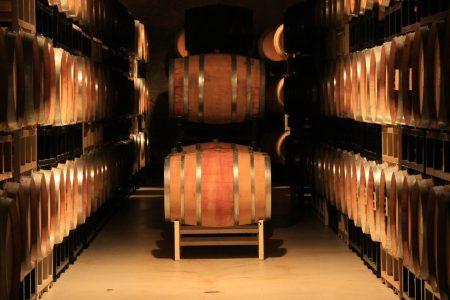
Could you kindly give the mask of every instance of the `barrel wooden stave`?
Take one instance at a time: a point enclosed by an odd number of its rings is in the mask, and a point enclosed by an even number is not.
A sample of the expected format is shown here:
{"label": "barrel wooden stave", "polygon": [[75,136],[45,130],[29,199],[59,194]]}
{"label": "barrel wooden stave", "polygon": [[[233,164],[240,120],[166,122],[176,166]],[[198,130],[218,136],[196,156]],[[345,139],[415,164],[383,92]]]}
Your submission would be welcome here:
{"label": "barrel wooden stave", "polygon": [[19,286],[21,274],[21,258],[20,260],[21,247],[20,224],[17,204],[14,200],[3,195],[0,195],[0,241],[3,241],[0,245],[0,298],[5,299],[19,299]]}
{"label": "barrel wooden stave", "polygon": [[176,59],[172,62],[169,73],[169,106],[172,115],[183,117],[191,121],[212,124],[220,124],[240,122],[263,115],[265,107],[265,71],[264,66],[260,61],[239,56],[224,54],[206,54],[208,55],[192,56],[182,59]]}
{"label": "barrel wooden stave", "polygon": [[183,224],[192,225],[200,225],[208,227],[221,227],[251,224],[261,219],[266,220],[270,219],[270,161],[266,154],[254,152],[247,148],[235,148],[229,149],[229,145],[224,147],[219,144],[214,149],[202,149],[199,145],[197,150],[173,154],[167,157],[165,163],[165,214],[166,220],[180,220]]}

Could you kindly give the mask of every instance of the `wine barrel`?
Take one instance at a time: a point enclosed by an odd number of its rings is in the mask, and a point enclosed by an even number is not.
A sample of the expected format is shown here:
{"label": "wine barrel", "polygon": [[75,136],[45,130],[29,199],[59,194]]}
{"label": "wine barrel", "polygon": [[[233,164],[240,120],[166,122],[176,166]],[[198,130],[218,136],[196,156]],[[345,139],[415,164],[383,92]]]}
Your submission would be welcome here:
{"label": "wine barrel", "polygon": [[66,167],[68,171],[68,175],[69,177],[71,189],[72,205],[71,225],[70,226],[71,230],[75,229],[78,225],[78,221],[79,219],[78,215],[79,211],[78,210],[79,204],[78,191],[79,187],[77,172],[77,166],[76,166],[74,161],[70,160],[66,161]]}
{"label": "wine barrel", "polygon": [[353,97],[352,90],[352,57],[347,55],[344,59],[344,96],[345,94],[344,101],[344,105],[345,117],[349,118],[353,118],[353,110],[352,106],[353,102],[352,95]]}
{"label": "wine barrel", "polygon": [[56,88],[55,99],[55,107],[50,109],[55,111],[54,124],[57,125],[63,125],[63,121],[65,121],[67,99],[64,98],[67,84],[66,69],[67,71],[67,57],[68,53],[64,50],[60,48],[54,48],[55,62],[55,84]]}
{"label": "wine barrel", "polygon": [[371,119],[370,104],[370,92],[371,88],[370,71],[371,64],[370,63],[371,51],[368,49],[362,51],[361,56],[361,68],[360,79],[361,83],[360,88],[361,113],[362,117],[362,121],[369,121],[369,123]]}
{"label": "wine barrel", "polygon": [[426,75],[426,71],[428,67],[429,62],[426,61],[427,53],[426,54],[427,48],[429,31],[427,27],[421,27],[416,30],[411,52],[412,68],[412,87],[413,91],[412,96],[413,125],[424,127],[428,126],[430,121],[429,114],[429,107],[430,101],[428,101],[428,93],[427,88],[429,79]]}
{"label": "wine barrel", "polygon": [[38,261],[44,259],[50,251],[49,239],[50,221],[50,209],[48,196],[48,192],[46,187],[44,175],[37,172],[33,172],[31,176],[33,180],[34,184],[34,189],[31,189],[31,197],[35,199],[34,201],[36,204],[36,210],[32,211],[37,228],[36,239],[38,244],[36,253]]}
{"label": "wine barrel", "polygon": [[0,299],[19,299],[19,288],[21,268],[20,258],[21,246],[20,225],[18,212],[16,202],[9,198],[0,195],[0,276]]}
{"label": "wine barrel", "polygon": [[369,49],[368,51],[369,69],[367,70],[368,74],[369,88],[369,100],[367,104],[367,110],[368,121],[374,123],[377,121],[377,111],[379,98],[378,89],[379,85],[378,80],[378,74],[377,70],[380,69],[381,61],[381,47],[380,46]]}
{"label": "wine barrel", "polygon": [[23,70],[24,70],[23,63],[24,65],[23,49],[18,34],[0,29],[5,37],[5,41],[8,58],[7,59],[8,77],[7,81],[8,89],[6,104],[6,113],[8,128],[10,130],[16,130],[22,127],[24,115],[24,79],[25,81]]}
{"label": "wine barrel", "polygon": [[400,76],[400,94],[402,106],[402,111],[401,120],[399,120],[399,123],[408,125],[412,125],[412,96],[413,92],[412,75],[412,64],[413,64],[411,52],[414,39],[414,33],[410,33],[405,36],[402,57],[402,62]]}
{"label": "wine barrel", "polygon": [[37,37],[37,41],[39,48],[40,60],[40,75],[42,79],[41,81],[42,87],[42,96],[40,99],[41,101],[39,105],[39,116],[36,121],[41,125],[49,125],[54,123],[54,110],[51,109],[55,107],[56,89],[55,66],[55,57],[51,40],[41,36]]}
{"label": "wine barrel", "polygon": [[283,24],[278,27],[263,34],[259,41],[259,52],[262,57],[269,60],[279,62],[287,59],[287,55],[284,48],[284,26]]}
{"label": "wine barrel", "polygon": [[344,72],[344,63],[342,57],[336,61],[336,67],[334,75],[334,81],[335,85],[334,89],[334,93],[336,109],[336,116],[341,117],[345,116],[344,115],[344,97],[345,93],[344,86],[344,80],[343,76]]}
{"label": "wine barrel", "polygon": [[[54,245],[59,243],[62,239],[59,233],[59,183],[57,186],[55,183],[54,173],[49,170],[41,170],[40,172],[43,174],[46,187],[47,192],[48,190],[49,216],[50,221],[49,234],[49,247],[51,251],[54,247]],[[58,192],[55,190],[58,189]]]}
{"label": "wine barrel", "polygon": [[401,205],[401,216],[402,214],[401,223],[401,237],[403,260],[403,265],[413,271],[413,260],[411,252],[409,240],[410,240],[410,231],[409,227],[411,223],[409,211],[410,201],[414,201],[412,194],[414,190],[413,188],[416,183],[416,181],[422,179],[421,175],[409,175],[404,177],[404,180],[402,188]]}
{"label": "wine barrel", "polygon": [[80,158],[75,158],[74,163],[74,177],[76,177],[77,187],[75,191],[77,195],[78,202],[77,209],[77,224],[84,224],[86,220],[87,216],[87,196],[88,198],[87,191],[87,178],[85,162]]}
{"label": "wine barrel", "polygon": [[434,219],[434,251],[436,271],[436,276],[437,286],[441,299],[449,299],[450,295],[450,275],[448,271],[450,268],[450,258],[448,254],[450,253],[450,186],[445,186],[436,191],[436,201]]}
{"label": "wine barrel", "polygon": [[402,203],[404,177],[407,176],[407,171],[397,171],[392,174],[390,187],[391,191],[387,201],[388,201],[388,218],[387,225],[390,232],[390,245],[388,252],[393,256],[397,258],[402,258],[403,254],[402,253],[402,222],[403,218]]}
{"label": "wine barrel", "polygon": [[400,71],[402,67],[403,50],[405,43],[405,36],[401,36],[393,39],[390,44],[387,72],[387,80],[386,85],[387,93],[388,111],[392,123],[401,122],[403,112],[403,108],[402,99],[400,96]]}
{"label": "wine barrel", "polygon": [[450,49],[450,21],[448,20],[445,22],[437,22],[432,25],[429,35],[429,41],[426,59],[427,64],[426,77],[430,81],[427,81],[427,99],[429,102],[430,113],[431,119],[430,126],[440,128],[448,128],[450,123],[449,121],[450,111],[447,98],[450,93],[449,87],[450,85],[450,63],[447,54]]}
{"label": "wine barrel", "polygon": [[276,112],[282,112],[284,107],[284,77],[278,80],[278,77],[274,78],[271,77],[267,79],[266,88],[266,97],[265,95],[266,103],[266,107],[267,111]]}
{"label": "wine barrel", "polygon": [[356,227],[361,227],[361,205],[362,197],[360,194],[360,189],[362,174],[361,169],[361,165],[367,162],[367,160],[358,154],[356,154],[352,164],[352,173],[353,177],[350,190],[352,194],[352,207],[353,219]]}
{"label": "wine barrel", "polygon": [[429,236],[428,233],[433,234],[432,230],[429,232],[428,211],[428,205],[430,189],[433,187],[433,179],[424,179],[422,180],[417,180],[413,187],[409,203],[408,202],[409,236],[409,245],[413,270],[416,276],[422,279],[428,279],[429,273],[429,268],[427,256],[429,250],[427,246]]}
{"label": "wine barrel", "polygon": [[369,208],[369,203],[373,203],[374,197],[374,185],[373,170],[376,166],[376,163],[373,161],[368,161],[361,165],[361,180],[359,188],[360,190],[360,197],[361,201],[360,202],[361,205],[360,212],[361,228],[364,234],[370,234],[370,228],[368,212]]}
{"label": "wine barrel", "polygon": [[367,11],[372,10],[374,6],[374,1],[377,1],[375,0],[360,0],[360,13],[363,14]]}
{"label": "wine barrel", "polygon": [[[0,95],[8,95],[9,86],[8,85],[9,81],[8,80],[8,52],[6,47],[5,36],[5,31],[0,27]],[[8,129],[7,109],[2,109],[0,112],[0,131],[4,131]],[[8,97],[0,97],[0,103],[1,107],[6,108],[8,107]]]}
{"label": "wine barrel", "polygon": [[382,247],[386,250],[390,252],[392,246],[392,242],[390,218],[390,205],[393,203],[389,200],[393,198],[392,184],[393,174],[398,171],[398,166],[388,167],[382,170],[381,174],[379,192],[378,205],[379,215],[378,224],[380,224],[380,239]]}
{"label": "wine barrel", "polygon": [[222,54],[208,54],[206,55],[192,56],[182,59],[176,59],[171,62],[169,74],[169,109],[172,115],[182,117],[194,122],[217,124],[240,122],[263,115],[265,108],[265,69],[264,64],[257,60],[234,55]]}
{"label": "wine barrel", "polygon": [[176,48],[177,54],[181,57],[188,57],[189,55],[189,53],[187,49],[186,48],[185,35],[185,31],[183,30],[177,35],[176,42]]}
{"label": "wine barrel", "polygon": [[377,94],[378,100],[377,107],[376,122],[383,124],[392,124],[392,119],[390,113],[390,107],[388,91],[388,80],[387,75],[389,71],[389,65],[391,49],[392,42],[386,42],[381,46],[380,53],[379,63],[377,67]]}
{"label": "wine barrel", "polygon": [[370,234],[373,241],[379,242],[381,241],[380,237],[381,233],[381,224],[379,223],[380,217],[380,211],[379,202],[381,190],[381,175],[383,170],[387,168],[387,164],[380,164],[372,168],[374,189],[373,200],[369,196],[369,201],[367,202],[368,214],[367,212],[368,217],[368,221],[370,230]]}
{"label": "wine barrel", "polygon": [[337,198],[337,209],[345,215],[346,213],[345,189],[345,163],[344,158],[347,152],[346,150],[337,149],[338,153],[338,156],[336,162],[336,166],[337,170],[336,175],[335,187]]}
{"label": "wine barrel", "polygon": [[22,280],[30,269],[32,268],[31,257],[31,219],[30,202],[29,193],[28,195],[23,191],[23,187],[17,182],[6,182],[4,185],[4,190],[7,197],[13,199],[17,204],[19,217],[21,242],[20,255],[21,266],[20,279]]}
{"label": "wine barrel", "polygon": [[252,224],[260,220],[268,220],[271,216],[271,173],[269,157],[263,153],[253,151],[248,147],[236,145],[230,145],[222,146],[218,143],[215,148],[203,149],[202,145],[197,145],[195,151],[186,151],[169,155],[165,160],[165,218],[169,221],[178,220],[187,225],[200,225],[208,227],[219,227]]}
{"label": "wine barrel", "polygon": [[360,98],[361,92],[361,80],[360,82],[361,74],[361,52],[355,52],[351,54],[351,87],[352,85],[351,97],[352,105],[351,103],[352,112],[352,116],[354,120],[362,121],[361,104]]}
{"label": "wine barrel", "polygon": [[21,45],[23,50],[24,64],[23,62],[24,84],[24,117],[23,126],[31,126],[36,124],[36,115],[39,110],[40,100],[42,96],[42,79],[40,72],[39,51],[36,36],[25,32],[20,32],[19,36]]}
{"label": "wine barrel", "polygon": [[57,167],[61,172],[61,176],[63,177],[64,181],[65,202],[66,204],[64,208],[65,212],[65,236],[68,236],[70,231],[75,228],[74,225],[75,220],[73,218],[74,213],[73,192],[73,187],[71,179],[71,175],[70,170],[66,164],[58,163]]}
{"label": "wine barrel", "polygon": [[20,184],[22,192],[21,195],[22,198],[29,202],[30,210],[30,223],[29,227],[30,231],[30,252],[29,267],[34,269],[38,256],[38,252],[40,252],[41,240],[40,235],[41,237],[41,210],[40,199],[37,198],[35,192],[35,184],[33,178],[28,176],[22,176],[20,179]]}

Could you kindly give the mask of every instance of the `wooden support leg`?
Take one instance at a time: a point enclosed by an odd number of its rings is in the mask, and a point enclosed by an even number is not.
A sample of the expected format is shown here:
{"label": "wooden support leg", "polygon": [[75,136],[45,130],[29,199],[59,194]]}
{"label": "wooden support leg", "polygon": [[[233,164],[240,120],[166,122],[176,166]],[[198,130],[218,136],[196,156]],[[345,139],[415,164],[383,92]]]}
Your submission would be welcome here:
{"label": "wooden support leg", "polygon": [[180,228],[179,221],[174,221],[174,260],[179,261],[180,259]]}
{"label": "wooden support leg", "polygon": [[258,221],[258,240],[259,258],[260,260],[264,260],[265,259],[264,254],[264,222],[265,221],[262,220]]}

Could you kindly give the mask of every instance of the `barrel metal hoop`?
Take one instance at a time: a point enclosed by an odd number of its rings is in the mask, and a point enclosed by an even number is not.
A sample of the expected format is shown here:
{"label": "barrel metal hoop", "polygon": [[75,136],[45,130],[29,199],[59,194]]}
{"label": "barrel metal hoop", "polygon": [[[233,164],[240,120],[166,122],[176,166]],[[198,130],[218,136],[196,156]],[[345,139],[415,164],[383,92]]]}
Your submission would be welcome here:
{"label": "barrel metal hoop", "polygon": [[251,185],[251,208],[252,206],[251,217],[252,223],[255,223],[256,221],[256,208],[255,189],[255,180],[254,161],[254,154],[253,150],[250,150],[250,175],[251,181],[250,179]]}
{"label": "barrel metal hoop", "polygon": [[180,160],[181,167],[180,182],[180,201],[181,223],[184,224],[185,224],[185,189],[184,185],[185,181],[185,154],[184,151],[181,155]]}
{"label": "barrel metal hoop", "polygon": [[260,106],[260,115],[261,117],[264,116],[265,108],[265,100],[266,102],[265,92],[266,78],[265,63],[261,61],[260,62]]}
{"label": "barrel metal hoop", "polygon": [[174,93],[174,62],[172,59],[169,63],[169,86],[168,90],[169,102],[169,112],[172,118],[174,115],[174,97],[173,99]]}
{"label": "barrel metal hoop", "polygon": [[246,62],[246,94],[247,106],[246,104],[247,110],[246,108],[247,113],[247,117],[250,118],[253,114],[252,95],[252,62],[251,58],[247,57]]}
{"label": "barrel metal hoop", "polygon": [[238,182],[239,177],[238,158],[238,152],[237,148],[235,144],[232,144],[233,154],[233,188],[234,208],[234,223],[235,225],[239,225],[239,180]]}
{"label": "barrel metal hoop", "polygon": [[201,146],[202,145],[198,144],[196,145],[197,151],[196,156],[196,191],[197,213],[197,225],[200,226],[202,225],[202,187],[201,183],[202,179],[202,153]]}
{"label": "barrel metal hoop", "polygon": [[237,86],[238,82],[237,73],[237,56],[232,54],[231,59],[231,67],[232,71],[231,82],[232,89],[231,110],[231,120],[233,123],[236,119],[237,107]]}
{"label": "barrel metal hoop", "polygon": [[185,57],[184,60],[184,69],[183,88],[183,113],[182,113],[184,117],[187,117],[188,113],[188,109],[189,91],[189,57]]}
{"label": "barrel metal hoop", "polygon": [[205,76],[204,72],[205,66],[205,60],[204,55],[200,55],[199,58],[199,68],[198,85],[199,89],[198,102],[198,118],[201,123],[204,119],[204,94]]}
{"label": "barrel metal hoop", "polygon": [[271,165],[270,156],[266,154],[265,155],[265,175],[266,183],[265,181],[266,199],[266,207],[265,205],[266,211],[266,220],[269,220],[271,217],[271,188],[272,190],[271,181]]}

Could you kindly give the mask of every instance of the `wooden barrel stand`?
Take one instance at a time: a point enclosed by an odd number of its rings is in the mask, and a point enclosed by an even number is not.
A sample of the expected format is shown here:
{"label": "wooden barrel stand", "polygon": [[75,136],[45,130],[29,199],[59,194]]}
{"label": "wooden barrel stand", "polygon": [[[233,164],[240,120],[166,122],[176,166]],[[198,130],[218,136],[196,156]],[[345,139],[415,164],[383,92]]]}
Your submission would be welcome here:
{"label": "wooden barrel stand", "polygon": [[259,260],[264,260],[264,220],[259,220],[257,224],[218,228],[198,226],[180,225],[180,221],[174,221],[174,260],[179,261],[181,258],[181,247],[186,246],[194,247],[195,246],[241,246],[258,245],[258,254]]}

